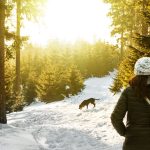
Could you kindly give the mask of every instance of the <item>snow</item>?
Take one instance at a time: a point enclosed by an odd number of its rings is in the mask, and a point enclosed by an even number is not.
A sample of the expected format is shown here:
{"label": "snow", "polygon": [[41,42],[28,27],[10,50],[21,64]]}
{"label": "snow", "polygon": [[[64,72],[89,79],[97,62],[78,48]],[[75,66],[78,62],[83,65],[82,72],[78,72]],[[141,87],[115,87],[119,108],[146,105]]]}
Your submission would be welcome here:
{"label": "snow", "polygon": [[0,150],[39,150],[39,146],[38,145],[33,137],[33,135],[29,132],[24,129],[15,128],[15,127],[8,125],[0,125]]}
{"label": "snow", "polygon": [[[109,87],[112,82],[112,76],[114,76],[114,72],[102,78],[90,78],[84,81],[85,87],[78,95],[72,96],[61,101],[48,104],[43,103],[38,101],[33,103],[29,106],[24,108],[24,110],[20,112],[16,112],[12,113],[7,116],[8,120],[8,125],[0,125],[0,150],[64,150],[120,150],[124,139],[118,135],[112,126],[110,120],[110,116],[115,104],[120,94],[114,95],[109,91]],[[96,107],[93,109],[93,105],[89,105],[89,110],[85,107],[81,110],[78,109],[79,105],[83,100],[92,97],[100,100],[96,100]]]}

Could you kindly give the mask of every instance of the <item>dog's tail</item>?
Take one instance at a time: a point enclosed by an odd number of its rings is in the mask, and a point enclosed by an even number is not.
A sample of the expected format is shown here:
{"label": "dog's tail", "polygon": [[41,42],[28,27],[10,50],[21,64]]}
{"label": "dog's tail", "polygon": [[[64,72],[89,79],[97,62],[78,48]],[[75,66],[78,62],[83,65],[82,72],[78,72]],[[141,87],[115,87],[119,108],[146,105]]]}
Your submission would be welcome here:
{"label": "dog's tail", "polygon": [[97,100],[101,100],[99,99],[94,99]]}

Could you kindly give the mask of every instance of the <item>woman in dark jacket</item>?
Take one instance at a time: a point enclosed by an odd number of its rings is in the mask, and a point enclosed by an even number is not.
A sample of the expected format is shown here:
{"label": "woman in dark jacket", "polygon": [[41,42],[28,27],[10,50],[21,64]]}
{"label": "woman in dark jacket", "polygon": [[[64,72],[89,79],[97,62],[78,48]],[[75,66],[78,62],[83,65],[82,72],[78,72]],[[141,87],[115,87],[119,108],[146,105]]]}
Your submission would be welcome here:
{"label": "woman in dark jacket", "polygon": [[[122,93],[111,115],[111,120],[113,125],[116,130],[120,135],[125,137],[125,140],[123,146],[123,150],[150,150],[150,57],[143,57],[138,60],[135,65],[134,70],[135,76],[129,83],[130,86],[125,89]],[[123,120],[126,114],[127,114],[126,123],[126,127],[123,121]]]}

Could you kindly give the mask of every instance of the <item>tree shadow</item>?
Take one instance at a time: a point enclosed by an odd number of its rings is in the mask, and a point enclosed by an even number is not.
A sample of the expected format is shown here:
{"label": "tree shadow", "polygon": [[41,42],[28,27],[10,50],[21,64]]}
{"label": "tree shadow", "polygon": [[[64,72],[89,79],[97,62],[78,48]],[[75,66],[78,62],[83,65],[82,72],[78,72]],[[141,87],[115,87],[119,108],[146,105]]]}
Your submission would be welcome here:
{"label": "tree shadow", "polygon": [[[84,131],[77,130],[69,127],[69,126],[65,128],[66,127],[58,127],[58,126],[53,128],[51,125],[51,127],[46,126],[42,128],[41,128],[33,133],[34,137],[38,143],[40,146],[41,144],[41,150],[116,150],[116,145],[114,149],[112,147],[112,146],[105,144],[107,143],[102,142],[100,138],[98,139],[89,134]],[[118,150],[119,150],[120,148],[119,146]]]}

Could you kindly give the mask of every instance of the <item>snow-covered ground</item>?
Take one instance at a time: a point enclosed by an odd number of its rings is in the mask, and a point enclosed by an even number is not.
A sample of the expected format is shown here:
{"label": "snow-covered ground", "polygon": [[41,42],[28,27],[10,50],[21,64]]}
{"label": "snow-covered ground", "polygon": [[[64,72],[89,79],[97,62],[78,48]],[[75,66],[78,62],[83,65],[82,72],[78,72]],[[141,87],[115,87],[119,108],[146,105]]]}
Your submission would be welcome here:
{"label": "snow-covered ground", "polygon": [[[113,74],[100,78],[90,78],[85,81],[85,88],[82,92],[75,96],[71,96],[70,98],[66,98],[62,101],[47,104],[40,102],[36,102],[25,108],[23,111],[9,114],[8,117],[8,125],[0,125],[0,150],[120,150],[122,146],[123,138],[119,136],[113,128],[110,121],[110,116],[116,102],[118,100],[119,94],[114,96],[108,89],[112,81]],[[85,107],[81,110],[78,109],[79,105],[83,100],[92,97],[100,100],[96,100],[96,107],[93,109],[93,105],[89,105],[89,110]]]}

